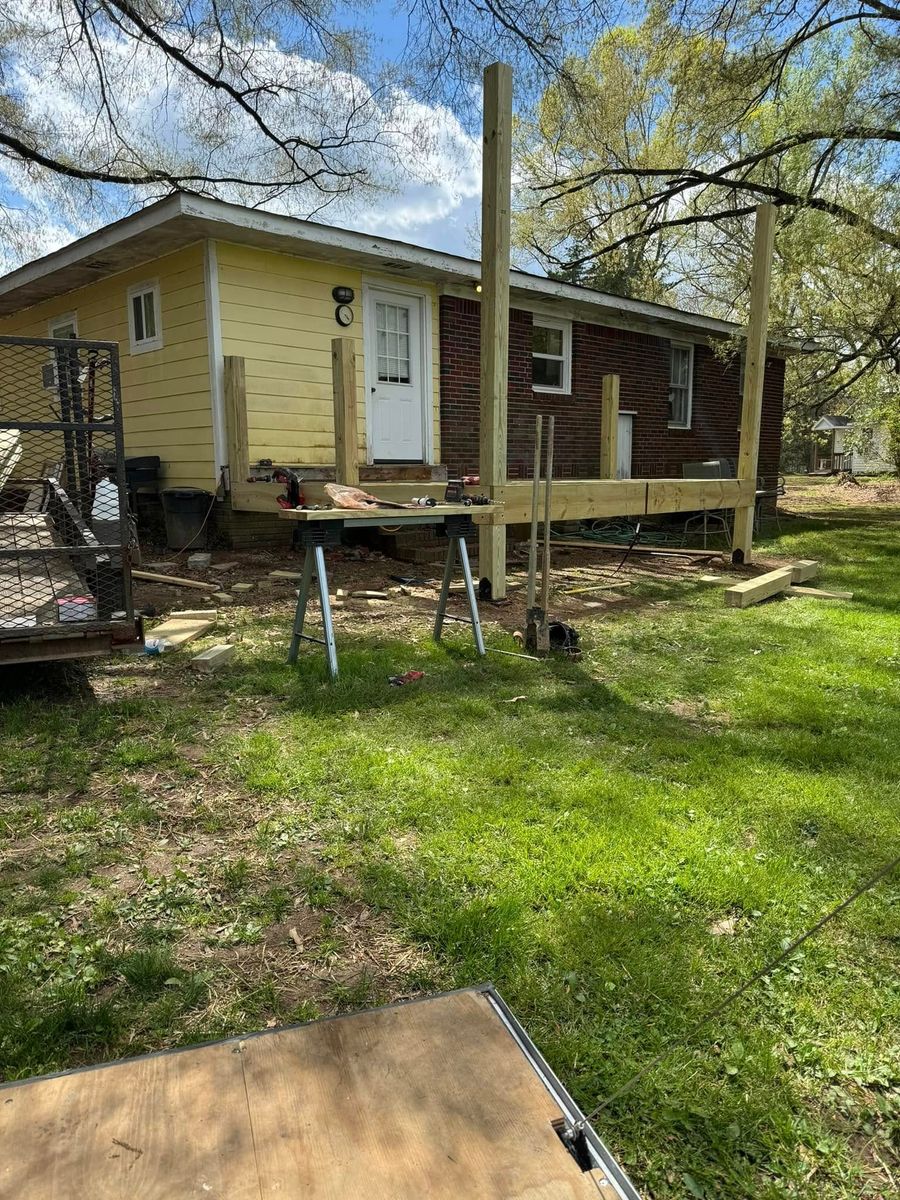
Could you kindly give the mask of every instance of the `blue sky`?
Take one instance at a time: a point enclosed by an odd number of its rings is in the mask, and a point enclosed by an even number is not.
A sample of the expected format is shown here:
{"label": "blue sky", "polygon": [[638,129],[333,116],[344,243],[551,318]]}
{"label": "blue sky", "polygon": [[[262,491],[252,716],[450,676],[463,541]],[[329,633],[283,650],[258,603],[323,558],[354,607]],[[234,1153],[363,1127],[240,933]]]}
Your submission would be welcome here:
{"label": "blue sky", "polygon": [[[480,206],[480,121],[478,95],[479,79],[474,81],[472,100],[460,117],[438,101],[426,104],[410,102],[409,126],[415,126],[416,140],[409,148],[403,144],[404,129],[396,140],[400,151],[391,162],[375,163],[389,190],[359,196],[314,214],[315,219],[469,256],[478,251],[475,243]],[[6,211],[5,246],[0,246],[0,272],[35,257],[131,211],[153,197],[125,189],[97,188],[90,200],[57,187],[53,178],[30,175],[0,158],[0,204]],[[160,104],[159,92],[164,90],[159,62],[143,61],[145,87],[131,85],[125,121],[131,121],[132,144],[146,139],[148,161],[153,161],[154,146],[193,135],[190,100],[186,93]],[[26,99],[26,111],[39,125],[45,117],[75,124],[75,134],[61,139],[68,148],[76,143],[79,131],[87,147],[96,135],[92,110],[73,98],[73,88],[58,71],[47,76],[44,61],[22,60],[13,84]],[[352,5],[338,6],[334,25],[355,25],[367,31],[374,64],[402,60],[407,44],[406,18],[386,3],[376,3],[361,11]],[[307,216],[315,202],[311,199],[292,211]],[[43,20],[37,8],[31,10],[35,23]],[[225,194],[224,199],[243,200],[240,196]]]}

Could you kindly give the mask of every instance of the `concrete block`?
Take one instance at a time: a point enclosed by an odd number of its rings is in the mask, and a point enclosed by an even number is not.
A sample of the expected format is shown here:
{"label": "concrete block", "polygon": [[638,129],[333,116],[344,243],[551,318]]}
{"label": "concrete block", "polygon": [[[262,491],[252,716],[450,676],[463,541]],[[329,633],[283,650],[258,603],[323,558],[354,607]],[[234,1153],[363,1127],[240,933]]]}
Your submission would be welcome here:
{"label": "concrete block", "polygon": [[211,560],[211,554],[206,552],[195,552],[188,556],[187,563],[188,570],[205,570],[210,566]]}
{"label": "concrete block", "polygon": [[231,591],[234,593],[244,593],[252,591],[257,586],[253,583],[239,582],[231,585]]}

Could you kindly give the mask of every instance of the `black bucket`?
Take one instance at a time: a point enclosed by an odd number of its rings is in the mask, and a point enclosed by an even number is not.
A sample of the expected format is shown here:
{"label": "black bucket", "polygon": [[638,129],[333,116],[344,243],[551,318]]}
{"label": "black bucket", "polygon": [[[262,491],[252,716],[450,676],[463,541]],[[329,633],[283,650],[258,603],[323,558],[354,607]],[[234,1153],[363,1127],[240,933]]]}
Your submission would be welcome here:
{"label": "black bucket", "polygon": [[167,544],[169,548],[179,550],[187,548],[194,550],[205,550],[208,544],[209,524],[207,517],[213,502],[213,494],[198,488],[170,488],[162,491],[161,496],[165,519]]}

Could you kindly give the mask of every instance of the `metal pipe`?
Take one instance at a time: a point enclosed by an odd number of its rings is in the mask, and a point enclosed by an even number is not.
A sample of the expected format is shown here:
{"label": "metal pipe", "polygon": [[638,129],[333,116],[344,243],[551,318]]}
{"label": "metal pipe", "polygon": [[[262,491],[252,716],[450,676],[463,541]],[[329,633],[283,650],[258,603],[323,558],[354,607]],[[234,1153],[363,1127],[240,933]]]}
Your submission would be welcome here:
{"label": "metal pipe", "polygon": [[535,449],[532,494],[532,505],[528,568],[527,593],[527,611],[529,612],[534,608],[536,596],[537,548],[538,515],[543,419],[541,414],[537,414],[535,420]]}
{"label": "metal pipe", "polygon": [[541,595],[541,605],[545,619],[549,607],[551,515],[551,504],[555,418],[550,414],[548,422],[548,430],[544,492],[544,536],[542,560]]}

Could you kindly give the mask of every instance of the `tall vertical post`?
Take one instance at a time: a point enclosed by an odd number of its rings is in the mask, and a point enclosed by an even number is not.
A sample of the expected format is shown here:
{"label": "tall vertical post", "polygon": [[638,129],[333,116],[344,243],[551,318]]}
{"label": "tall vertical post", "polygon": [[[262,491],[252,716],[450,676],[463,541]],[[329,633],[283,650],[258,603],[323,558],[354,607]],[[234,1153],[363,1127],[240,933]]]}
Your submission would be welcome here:
{"label": "tall vertical post", "polygon": [[246,484],[249,473],[249,435],[247,406],[245,358],[238,356],[225,356],[223,373],[224,395],[228,436],[229,478],[230,487]]}
{"label": "tall vertical post", "polygon": [[356,487],[359,483],[359,457],[357,443],[357,397],[354,340],[344,337],[332,339],[332,359],[336,482]]}
{"label": "tall vertical post", "polygon": [[[740,443],[737,474],[740,481],[755,492],[757,478],[763,392],[766,356],[771,277],[776,219],[775,207],[769,202],[757,206],[751,274],[750,308],[745,355],[745,364]],[[735,509],[733,544],[733,560],[737,563],[751,562],[752,556],[755,501]]]}
{"label": "tall vertical post", "polygon": [[620,377],[615,374],[607,374],[602,377],[601,439],[600,456],[600,479],[613,479],[617,478],[618,456],[618,430]]}
{"label": "tall vertical post", "polygon": [[[509,64],[495,63],[485,68],[484,77],[481,268],[480,480],[488,495],[507,481],[507,402],[508,380],[510,220],[512,99],[512,72]],[[479,526],[479,573],[490,580],[494,599],[506,595],[506,530],[503,524]]]}

